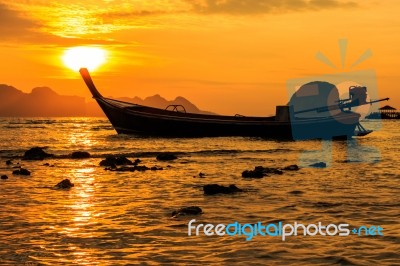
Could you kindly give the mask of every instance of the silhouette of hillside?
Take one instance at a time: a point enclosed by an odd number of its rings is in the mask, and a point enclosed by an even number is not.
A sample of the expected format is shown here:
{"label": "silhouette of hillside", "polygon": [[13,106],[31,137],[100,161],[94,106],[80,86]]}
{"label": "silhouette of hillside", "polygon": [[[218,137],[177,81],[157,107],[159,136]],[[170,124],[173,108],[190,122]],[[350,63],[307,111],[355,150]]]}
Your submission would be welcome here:
{"label": "silhouette of hillside", "polygon": [[[113,98],[114,99],[131,103],[153,107],[157,108],[164,109],[169,105],[183,105],[187,112],[193,113],[206,114],[216,114],[211,112],[201,110],[195,105],[185,98],[180,96],[177,97],[173,100],[169,101],[162,97],[158,94],[147,97],[144,99],[139,98],[141,97],[136,97],[132,98],[126,97],[114,98],[110,96],[109,98]],[[87,110],[88,116],[104,116],[102,111],[94,100],[87,103]]]}
{"label": "silhouette of hillside", "polygon": [[30,117],[53,116],[84,116],[86,112],[86,107],[85,98],[76,96],[63,96],[58,94],[48,87],[38,87],[33,89],[31,93],[25,93],[11,86],[5,85],[0,85],[0,116]]}
{"label": "silhouette of hillside", "polygon": [[[0,116],[7,117],[60,117],[71,116],[104,116],[104,114],[96,102],[93,100],[86,102],[84,97],[60,95],[48,87],[38,87],[33,89],[31,93],[25,93],[9,85],[0,84]],[[174,104],[179,104],[184,106],[187,112],[195,113],[212,114],[212,113],[200,110],[196,106],[186,99],[180,96],[173,100],[169,101],[157,94],[143,99],[136,97],[132,98],[124,97],[115,99],[119,100],[163,109],[169,105]]]}

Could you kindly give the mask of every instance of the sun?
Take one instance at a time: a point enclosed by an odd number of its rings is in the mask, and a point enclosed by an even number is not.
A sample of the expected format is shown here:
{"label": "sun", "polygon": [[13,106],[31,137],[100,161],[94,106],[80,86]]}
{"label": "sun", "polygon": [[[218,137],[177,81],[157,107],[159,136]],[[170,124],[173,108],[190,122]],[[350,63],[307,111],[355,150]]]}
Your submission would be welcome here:
{"label": "sun", "polygon": [[92,71],[94,70],[104,63],[106,60],[107,55],[106,50],[98,47],[88,47],[81,46],[69,48],[65,51],[62,57],[63,63],[72,70],[77,71],[81,68],[86,68]]}

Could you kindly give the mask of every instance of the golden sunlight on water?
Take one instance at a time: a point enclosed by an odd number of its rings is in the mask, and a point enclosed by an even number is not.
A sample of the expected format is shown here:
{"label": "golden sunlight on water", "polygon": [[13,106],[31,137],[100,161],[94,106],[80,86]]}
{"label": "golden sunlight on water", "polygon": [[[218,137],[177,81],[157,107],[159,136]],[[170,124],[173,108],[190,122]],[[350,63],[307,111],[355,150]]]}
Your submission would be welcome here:
{"label": "golden sunlight on water", "polygon": [[[67,265],[181,264],[232,265],[243,263],[255,265],[395,265],[398,261],[398,248],[400,243],[399,212],[400,207],[398,146],[400,138],[397,122],[385,122],[381,130],[376,122],[367,122],[366,127],[378,129],[372,134],[359,140],[327,142],[315,141],[293,142],[268,141],[254,138],[220,138],[186,139],[140,138],[116,134],[105,119],[35,119],[35,128],[30,127],[32,121],[6,119],[1,121],[0,150],[0,172],[9,176],[9,180],[0,180],[1,199],[0,218],[0,256],[2,264]],[[289,237],[284,241],[278,237],[255,236],[251,241],[246,241],[244,236],[188,236],[188,222],[195,218],[197,223],[256,223],[299,222],[306,223],[347,223],[352,226],[375,225],[384,227],[384,236],[307,236]],[[163,171],[107,172],[98,163],[108,154],[123,154],[132,159],[141,158],[141,165],[163,167]],[[282,167],[291,164],[305,165],[300,171],[274,175],[260,179],[246,179],[241,177],[242,171],[259,166]],[[232,195],[205,196],[202,190],[203,184],[235,184],[246,192]],[[20,155],[32,146],[41,146],[58,157],[42,161],[23,161]],[[202,207],[203,215],[171,218],[172,210],[191,205]],[[156,161],[155,156],[160,151],[178,152],[178,160],[171,162]],[[31,176],[17,176],[10,174],[17,163],[32,172]],[[68,190],[54,189],[54,185],[67,177],[76,185]],[[91,152],[91,158],[75,160],[66,155],[79,150]],[[314,160],[326,162],[329,167],[320,169],[307,167]],[[14,164],[6,167],[5,160],[12,158]],[[199,178],[200,171],[206,174],[204,178]]]}
{"label": "golden sunlight on water", "polygon": [[[98,141],[93,140],[92,135],[92,133],[88,132],[80,132],[78,128],[78,131],[71,132],[69,136],[69,141],[70,145],[76,145],[85,147],[89,148],[94,145],[99,145]],[[76,127],[79,128],[79,127],[80,126]]]}

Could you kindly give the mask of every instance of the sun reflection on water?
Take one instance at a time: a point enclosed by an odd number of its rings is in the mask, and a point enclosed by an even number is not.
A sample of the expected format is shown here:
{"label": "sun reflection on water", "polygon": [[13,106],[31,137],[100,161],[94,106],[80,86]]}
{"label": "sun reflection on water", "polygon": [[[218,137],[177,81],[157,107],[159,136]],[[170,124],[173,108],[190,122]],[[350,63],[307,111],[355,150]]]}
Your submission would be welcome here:
{"label": "sun reflection on water", "polygon": [[95,204],[96,200],[95,191],[95,181],[94,168],[81,165],[82,169],[78,167],[70,173],[72,181],[74,179],[75,186],[73,190],[71,190],[69,195],[73,202],[69,201],[67,206],[68,212],[68,220],[69,218],[68,226],[62,228],[60,233],[64,234],[69,237],[77,240],[70,243],[69,248],[72,251],[71,254],[74,258],[74,263],[77,265],[95,265],[96,261],[91,253],[84,250],[83,251],[81,245],[85,245],[86,242],[96,238],[96,232],[93,230],[91,225],[95,225],[99,216],[95,214]]}
{"label": "sun reflection on water", "polygon": [[89,148],[95,146],[99,144],[95,139],[94,133],[89,130],[85,124],[76,123],[75,125],[74,123],[74,130],[70,131],[70,133],[68,136],[68,140],[71,145],[76,146],[81,146],[84,148]]}
{"label": "sun reflection on water", "polygon": [[76,223],[77,226],[85,225],[88,222],[93,218],[93,202],[95,201],[94,194],[94,189],[93,184],[95,180],[93,176],[89,174],[94,172],[94,168],[88,168],[84,169],[78,169],[75,174],[74,177],[75,180],[80,179],[84,179],[84,182],[80,182],[80,188],[75,190],[76,195],[73,197],[77,199],[74,205],[71,206],[71,208],[75,213],[73,219]]}

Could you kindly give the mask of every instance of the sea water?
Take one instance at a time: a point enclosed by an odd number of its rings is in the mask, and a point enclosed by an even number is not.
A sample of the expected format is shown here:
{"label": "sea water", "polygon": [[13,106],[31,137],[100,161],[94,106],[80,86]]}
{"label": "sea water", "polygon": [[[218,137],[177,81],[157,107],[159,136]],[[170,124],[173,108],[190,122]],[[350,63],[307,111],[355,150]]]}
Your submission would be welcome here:
{"label": "sea water", "polygon": [[[385,121],[381,124],[373,120],[362,123],[366,129],[379,129],[367,136],[346,141],[280,141],[243,137],[203,138],[151,138],[116,134],[108,120],[99,118],[0,118],[0,174],[6,174],[10,179],[0,181],[0,265],[122,265],[131,264],[152,265],[156,264],[205,265],[394,265],[400,262],[400,134],[398,121]],[[222,235],[188,234],[188,224],[194,218],[197,224],[261,223],[348,224],[350,229],[366,226],[381,226],[383,235],[351,234],[347,236],[298,235],[285,237],[256,235],[249,241],[242,235]],[[163,171],[127,172],[106,171],[98,163],[108,155],[123,155],[133,160],[139,158],[142,165],[163,167]],[[281,168],[295,163],[302,168],[298,171],[286,171],[281,175],[272,175],[259,179],[242,178],[241,173],[257,166]],[[205,184],[235,185],[245,191],[241,193],[205,196],[202,189]],[[23,152],[38,145],[56,157],[38,161],[22,161]],[[171,217],[172,211],[188,206],[199,206],[203,211],[202,215]],[[175,152],[179,159],[165,162],[155,160],[159,152]],[[69,179],[76,185],[68,190],[54,189],[54,185],[64,179]],[[68,157],[73,151],[88,151],[92,158],[78,160]],[[30,176],[16,176],[11,173],[17,165],[32,171]],[[326,162],[327,168],[315,168],[308,165],[318,162]],[[5,165],[10,158],[14,165]]]}

